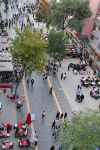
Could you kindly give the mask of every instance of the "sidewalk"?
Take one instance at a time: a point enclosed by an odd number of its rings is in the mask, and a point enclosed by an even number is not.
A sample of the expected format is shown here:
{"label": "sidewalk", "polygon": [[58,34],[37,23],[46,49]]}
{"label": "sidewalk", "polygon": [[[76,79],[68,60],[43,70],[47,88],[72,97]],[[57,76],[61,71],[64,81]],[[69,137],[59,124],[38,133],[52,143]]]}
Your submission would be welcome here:
{"label": "sidewalk", "polygon": [[[69,72],[68,69],[68,65],[70,62],[73,63],[77,63],[78,61],[78,59],[67,59],[62,62],[62,66],[63,67],[59,68],[58,76],[58,79],[65,94],[71,107],[73,111],[89,110],[90,109],[94,110],[98,110],[98,106],[100,102],[100,99],[96,100],[93,98],[91,98],[91,96],[89,94],[92,89],[92,87],[87,88],[83,87],[82,86],[82,91],[85,96],[85,97],[82,103],[77,103],[75,100],[75,96],[77,85],[80,84],[80,80],[82,77],[83,76],[88,77],[89,75],[83,75],[77,74],[79,75],[73,75],[72,70],[71,68]],[[61,73],[65,73],[66,71],[67,76],[66,80],[62,80],[60,79]],[[90,75],[92,77],[93,77],[93,70],[89,67],[87,67],[87,70],[91,72]]]}
{"label": "sidewalk", "polygon": [[[47,81],[43,81],[42,76],[37,73],[33,73],[31,77],[33,78],[35,82],[33,86],[33,88],[32,89],[30,84],[29,88],[27,87],[28,94],[30,107],[33,114],[35,114],[35,121],[33,121],[35,128],[36,131],[38,136],[39,141],[38,144],[38,149],[41,150],[49,150],[52,144],[56,145],[54,137],[52,135],[53,132],[51,126],[56,116],[57,109],[51,95],[50,95]],[[44,119],[42,121],[42,113],[45,109],[46,113],[46,115]]]}
{"label": "sidewalk", "polygon": [[68,120],[71,120],[72,114],[72,109],[65,94],[62,88],[58,79],[59,78],[54,77],[50,77],[50,79],[52,86],[54,90],[59,103],[62,111],[63,113],[67,112],[68,114]]}

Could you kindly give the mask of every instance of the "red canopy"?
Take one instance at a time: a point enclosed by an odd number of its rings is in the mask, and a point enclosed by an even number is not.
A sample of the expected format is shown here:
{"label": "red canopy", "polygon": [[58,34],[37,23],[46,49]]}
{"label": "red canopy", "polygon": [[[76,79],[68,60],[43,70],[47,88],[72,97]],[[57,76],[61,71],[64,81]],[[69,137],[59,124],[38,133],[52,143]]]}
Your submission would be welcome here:
{"label": "red canopy", "polygon": [[17,123],[18,127],[22,127],[23,125],[23,123],[21,122],[19,122]]}
{"label": "red canopy", "polygon": [[32,121],[31,119],[31,115],[32,114],[28,113],[26,121],[27,124],[30,125]]}

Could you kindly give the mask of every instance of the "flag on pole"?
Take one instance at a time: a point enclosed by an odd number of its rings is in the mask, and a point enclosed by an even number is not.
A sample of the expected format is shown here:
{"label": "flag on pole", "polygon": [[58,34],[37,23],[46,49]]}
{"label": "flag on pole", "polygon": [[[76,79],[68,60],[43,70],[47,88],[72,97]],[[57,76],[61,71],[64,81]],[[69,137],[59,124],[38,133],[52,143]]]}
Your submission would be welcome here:
{"label": "flag on pole", "polygon": [[32,121],[31,119],[31,115],[32,114],[28,113],[26,121],[26,124],[30,125]]}

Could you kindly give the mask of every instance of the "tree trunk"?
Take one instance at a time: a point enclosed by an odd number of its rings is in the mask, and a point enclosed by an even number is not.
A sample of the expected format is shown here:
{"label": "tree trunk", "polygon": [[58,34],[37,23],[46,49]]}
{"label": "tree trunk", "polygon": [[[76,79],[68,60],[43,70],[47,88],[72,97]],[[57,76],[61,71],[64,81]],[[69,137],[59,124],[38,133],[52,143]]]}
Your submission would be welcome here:
{"label": "tree trunk", "polygon": [[14,95],[16,96],[17,94],[17,90],[20,83],[23,78],[25,70],[25,66],[24,65],[22,74],[20,78],[21,79],[18,79],[15,89]]}
{"label": "tree trunk", "polygon": [[20,79],[17,83],[15,89],[14,95],[16,96],[17,94],[17,90],[20,83],[22,79]]}

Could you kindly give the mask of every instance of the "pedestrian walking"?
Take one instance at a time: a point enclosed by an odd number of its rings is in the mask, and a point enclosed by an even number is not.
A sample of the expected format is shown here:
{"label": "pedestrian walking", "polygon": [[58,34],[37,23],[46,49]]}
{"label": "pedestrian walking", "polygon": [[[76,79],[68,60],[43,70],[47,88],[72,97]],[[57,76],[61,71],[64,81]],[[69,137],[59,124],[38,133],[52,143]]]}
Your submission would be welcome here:
{"label": "pedestrian walking", "polygon": [[64,73],[64,77],[63,77],[65,81],[66,77],[66,73]]}
{"label": "pedestrian walking", "polygon": [[13,93],[13,84],[11,84],[11,93]]}
{"label": "pedestrian walking", "polygon": [[51,127],[54,128],[55,128],[55,124],[56,124],[55,120],[54,120]]}
{"label": "pedestrian walking", "polygon": [[28,77],[27,82],[27,86],[29,86],[30,81]]}
{"label": "pedestrian walking", "polygon": [[80,101],[78,102],[82,102],[84,98],[83,92],[80,97]]}
{"label": "pedestrian walking", "polygon": [[31,85],[32,87],[34,83],[34,79],[31,79]]}
{"label": "pedestrian walking", "polygon": [[93,75],[96,75],[96,70],[92,70],[94,71]]}
{"label": "pedestrian walking", "polygon": [[64,122],[66,120],[67,116],[67,112],[65,112],[64,117]]}
{"label": "pedestrian walking", "polygon": [[100,109],[100,102],[99,104],[99,111]]}
{"label": "pedestrian walking", "polygon": [[45,117],[46,113],[44,110],[42,114],[42,119]]}
{"label": "pedestrian walking", "polygon": [[2,109],[2,103],[0,101],[0,113]]}
{"label": "pedestrian walking", "polygon": [[36,136],[34,140],[34,145],[37,146],[38,142],[38,137]]}
{"label": "pedestrian walking", "polygon": [[50,91],[51,96],[52,94],[53,86],[52,88],[51,86]]}
{"label": "pedestrian walking", "polygon": [[56,119],[59,119],[60,115],[60,114],[59,110],[56,115]]}
{"label": "pedestrian walking", "polygon": [[55,150],[55,148],[53,144],[50,149],[51,150]]}
{"label": "pedestrian walking", "polygon": [[61,73],[61,81],[63,78],[63,73]]}
{"label": "pedestrian walking", "polygon": [[76,91],[76,95],[80,95],[81,91],[81,89],[82,89],[80,85],[78,85]]}
{"label": "pedestrian walking", "polygon": [[60,116],[60,119],[63,119],[63,115],[64,117],[63,112]]}

